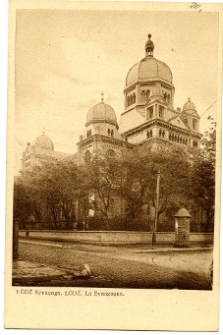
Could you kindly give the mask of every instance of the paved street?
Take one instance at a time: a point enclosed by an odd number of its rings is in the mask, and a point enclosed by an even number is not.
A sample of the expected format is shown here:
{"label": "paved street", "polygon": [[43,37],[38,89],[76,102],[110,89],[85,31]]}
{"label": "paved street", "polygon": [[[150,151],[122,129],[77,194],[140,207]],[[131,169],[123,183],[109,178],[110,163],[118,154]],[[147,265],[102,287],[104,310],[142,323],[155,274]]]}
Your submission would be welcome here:
{"label": "paved street", "polygon": [[[72,271],[79,268],[84,264],[88,264],[91,269],[93,276],[87,279],[70,279],[69,276],[49,277],[45,281],[41,280],[34,283],[30,280],[24,280],[24,282],[19,284],[25,286],[34,286],[99,287],[122,288],[156,288],[171,289],[175,288],[182,289],[211,290],[211,281],[209,269],[212,259],[212,249],[207,249],[191,248],[187,250],[181,250],[170,248],[152,250],[146,245],[141,246],[121,247],[80,244],[58,243],[43,241],[31,241],[28,240],[20,242],[19,253],[20,260],[32,262],[63,271]],[[14,286],[18,284],[14,278]]]}

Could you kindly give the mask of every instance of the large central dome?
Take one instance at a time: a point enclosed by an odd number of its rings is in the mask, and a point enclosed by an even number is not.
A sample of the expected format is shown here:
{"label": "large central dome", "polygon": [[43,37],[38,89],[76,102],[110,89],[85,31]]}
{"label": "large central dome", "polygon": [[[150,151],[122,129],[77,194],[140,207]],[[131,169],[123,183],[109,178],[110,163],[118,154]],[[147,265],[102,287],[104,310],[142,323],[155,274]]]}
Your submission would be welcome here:
{"label": "large central dome", "polygon": [[117,125],[117,120],[115,112],[113,108],[109,105],[104,103],[105,102],[101,102],[91,107],[87,114],[86,121],[86,125],[90,124],[88,123],[105,122],[110,123],[116,125]]}
{"label": "large central dome", "polygon": [[129,71],[126,78],[126,86],[128,86],[138,81],[142,80],[157,79],[161,79],[167,82],[172,84],[172,74],[170,69],[165,63],[158,60],[151,56],[147,56],[138,63],[133,66]]}
{"label": "large central dome", "polygon": [[127,75],[126,80],[126,86],[132,85],[133,84],[139,81],[158,80],[160,79],[168,83],[172,84],[172,73],[169,67],[165,63],[160,61],[153,57],[154,44],[151,40],[151,35],[149,34],[148,36],[149,38],[145,45],[145,53],[146,57],[144,58],[138,63],[131,67]]}

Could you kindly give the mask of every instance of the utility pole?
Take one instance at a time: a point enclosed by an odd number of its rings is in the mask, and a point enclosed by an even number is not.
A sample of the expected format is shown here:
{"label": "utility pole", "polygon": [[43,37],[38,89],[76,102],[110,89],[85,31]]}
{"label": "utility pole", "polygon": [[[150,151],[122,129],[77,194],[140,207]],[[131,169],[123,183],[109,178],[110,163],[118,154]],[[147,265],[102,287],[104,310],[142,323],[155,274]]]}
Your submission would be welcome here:
{"label": "utility pole", "polygon": [[152,249],[156,243],[156,235],[158,219],[159,203],[159,192],[160,176],[160,170],[158,170],[157,181],[156,193],[156,197],[155,214],[154,223],[152,235]]}

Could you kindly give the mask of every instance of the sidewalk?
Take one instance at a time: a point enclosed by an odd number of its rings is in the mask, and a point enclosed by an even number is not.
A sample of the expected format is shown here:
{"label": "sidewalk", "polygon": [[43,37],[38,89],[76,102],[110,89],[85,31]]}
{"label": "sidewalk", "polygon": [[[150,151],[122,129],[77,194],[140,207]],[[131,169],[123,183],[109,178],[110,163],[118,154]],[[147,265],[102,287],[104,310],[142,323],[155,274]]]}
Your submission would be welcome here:
{"label": "sidewalk", "polygon": [[43,264],[28,261],[16,260],[18,261],[13,261],[12,278],[13,283],[16,282],[17,284],[25,282],[34,283],[37,281],[48,281],[54,279],[58,279],[63,277],[67,275],[68,274],[64,271],[57,268],[50,267]]}

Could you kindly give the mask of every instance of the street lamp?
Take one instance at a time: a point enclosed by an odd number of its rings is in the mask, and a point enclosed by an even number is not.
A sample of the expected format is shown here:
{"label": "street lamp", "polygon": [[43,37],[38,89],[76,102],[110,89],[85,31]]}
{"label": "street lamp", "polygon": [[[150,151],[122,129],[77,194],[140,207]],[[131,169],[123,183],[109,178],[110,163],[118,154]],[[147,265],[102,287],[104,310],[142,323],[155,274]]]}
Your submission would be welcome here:
{"label": "street lamp", "polygon": [[160,170],[158,170],[157,180],[156,193],[156,197],[155,214],[154,223],[153,227],[152,238],[152,249],[156,243],[156,235],[158,219],[159,203],[159,192],[160,176]]}

